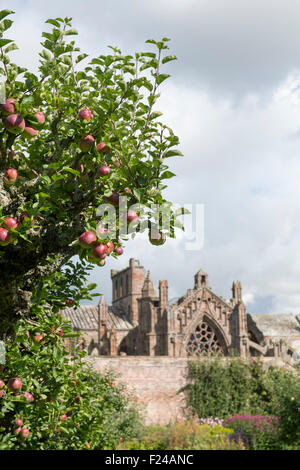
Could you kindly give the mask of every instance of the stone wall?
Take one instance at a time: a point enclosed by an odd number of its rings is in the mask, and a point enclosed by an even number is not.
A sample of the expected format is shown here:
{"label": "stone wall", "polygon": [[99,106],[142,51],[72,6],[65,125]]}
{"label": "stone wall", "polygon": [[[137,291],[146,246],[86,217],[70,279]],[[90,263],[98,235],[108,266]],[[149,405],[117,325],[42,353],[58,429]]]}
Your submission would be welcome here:
{"label": "stone wall", "polygon": [[[187,412],[184,394],[177,394],[178,390],[187,383],[188,363],[191,359],[185,358],[174,358],[165,356],[157,357],[119,357],[90,357],[87,359],[93,366],[94,370],[101,372],[108,370],[113,370],[120,375],[118,381],[125,383],[127,387],[133,394],[137,402],[141,407],[145,417],[146,424],[167,424],[171,421],[175,421],[182,420]],[[281,367],[288,367],[288,365],[278,358],[262,358],[266,367],[273,365]]]}

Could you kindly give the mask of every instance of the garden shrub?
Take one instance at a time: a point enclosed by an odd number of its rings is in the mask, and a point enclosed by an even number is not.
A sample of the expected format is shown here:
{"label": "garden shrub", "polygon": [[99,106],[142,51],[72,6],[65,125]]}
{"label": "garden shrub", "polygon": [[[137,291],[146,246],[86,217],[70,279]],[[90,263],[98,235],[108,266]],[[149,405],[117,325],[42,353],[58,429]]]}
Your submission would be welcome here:
{"label": "garden shrub", "polygon": [[140,438],[127,441],[120,444],[118,449],[123,450],[224,450],[229,449],[234,450],[243,449],[243,444],[240,442],[230,441],[233,431],[232,429],[226,428],[219,425],[211,426],[207,424],[201,425],[193,420],[189,420],[184,423],[174,424],[167,426],[151,426],[145,427],[143,434]]}
{"label": "garden shrub", "polygon": [[[43,310],[37,317],[36,322],[21,320],[17,323],[15,339],[7,343],[6,363],[0,369],[0,449],[28,449],[39,450],[54,449],[58,450],[73,449],[114,449],[120,440],[135,436],[140,423],[140,418],[130,403],[130,398],[122,385],[117,385],[111,373],[100,375],[89,369],[83,361],[84,352],[76,351],[75,356],[70,356],[64,339],[74,336],[70,324],[60,315],[54,314],[50,311],[46,314]],[[21,382],[15,382],[16,389],[12,389],[12,378],[18,378]]]}
{"label": "garden shrub", "polygon": [[230,439],[236,442],[241,441],[245,446],[253,450],[269,450],[278,448],[279,426],[279,419],[277,416],[255,415],[236,415],[226,419],[224,423],[225,426],[229,426],[235,431]]}
{"label": "garden shrub", "polygon": [[[197,416],[201,419],[217,416],[224,420],[235,415],[262,416],[262,420],[268,419],[269,416],[278,416],[280,425],[276,432],[277,441],[275,445],[275,434],[265,431],[257,435],[254,447],[265,448],[300,448],[300,382],[299,369],[295,368],[293,371],[272,367],[264,369],[261,361],[257,359],[246,360],[239,358],[232,358],[225,360],[217,357],[212,359],[189,361],[189,375],[190,383],[180,390],[186,392],[187,402],[192,414]],[[244,420],[244,434],[248,433],[249,429],[246,425],[247,420]]]}

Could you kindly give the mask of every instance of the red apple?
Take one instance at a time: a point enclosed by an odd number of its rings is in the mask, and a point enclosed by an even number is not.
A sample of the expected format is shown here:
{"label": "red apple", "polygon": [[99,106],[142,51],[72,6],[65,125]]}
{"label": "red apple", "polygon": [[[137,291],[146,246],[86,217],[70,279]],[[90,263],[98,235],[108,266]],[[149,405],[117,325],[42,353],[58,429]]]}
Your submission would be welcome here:
{"label": "red apple", "polygon": [[131,190],[129,188],[125,188],[124,191],[126,194],[131,194]]}
{"label": "red apple", "polygon": [[0,379],[0,389],[4,388],[5,384],[3,380]]}
{"label": "red apple", "polygon": [[14,423],[16,427],[18,427],[23,426],[23,422],[22,419],[18,418],[16,419],[15,419]]}
{"label": "red apple", "polygon": [[80,119],[90,121],[94,116],[92,112],[89,108],[85,108],[81,110],[80,111],[78,114],[78,119]]}
{"label": "red apple", "polygon": [[21,432],[22,428],[21,427],[17,427],[14,431],[14,434],[17,435]]}
{"label": "red apple", "polygon": [[135,221],[137,221],[139,217],[138,218],[138,214],[134,211],[130,209],[127,213],[127,220],[129,223]]}
{"label": "red apple", "polygon": [[26,126],[23,133],[22,134],[23,137],[28,138],[36,137],[38,135],[38,131],[35,129],[29,126]]}
{"label": "red apple", "polygon": [[64,421],[66,421],[68,417],[67,416],[66,414],[62,414],[64,415],[60,415],[60,419]]}
{"label": "red apple", "polygon": [[17,391],[21,390],[22,386],[22,381],[18,378],[11,378],[8,382],[7,387],[12,391]]}
{"label": "red apple", "polygon": [[121,166],[121,161],[119,158],[112,161],[112,162],[114,166],[119,167]]}
{"label": "red apple", "polygon": [[34,397],[31,393],[27,392],[26,391],[23,395],[27,400],[30,404],[32,402],[34,401]]}
{"label": "red apple", "polygon": [[105,266],[106,262],[106,260],[105,259],[101,259],[98,263],[98,265],[102,267]]}
{"label": "red apple", "polygon": [[155,236],[151,236],[151,234],[149,234],[149,240],[151,244],[155,246],[159,246],[163,245],[166,241],[166,237],[163,236],[162,232],[159,231],[156,237]]}
{"label": "red apple", "polygon": [[79,147],[83,152],[88,152],[94,144],[95,140],[91,135],[89,135],[81,139]]}
{"label": "red apple", "polygon": [[13,184],[17,181],[18,175],[18,171],[14,168],[8,168],[5,172],[3,179],[5,183],[9,184]]}
{"label": "red apple", "polygon": [[75,303],[73,299],[67,299],[65,302],[65,303],[68,307],[72,307],[76,304]]}
{"label": "red apple", "polygon": [[117,255],[121,255],[125,252],[124,251],[122,247],[116,247],[114,251],[115,251],[115,253],[119,254]]}
{"label": "red apple", "polygon": [[108,241],[107,245],[108,249],[108,253],[111,253],[114,249],[114,245],[112,241]]}
{"label": "red apple", "polygon": [[1,106],[1,110],[5,115],[9,115],[15,113],[15,107],[14,102],[17,101],[13,98],[8,98]]}
{"label": "red apple", "polygon": [[20,435],[23,439],[27,439],[29,437],[30,433],[31,432],[27,429],[29,428],[23,428],[22,430],[21,428]]}
{"label": "red apple", "polygon": [[0,227],[0,245],[7,245],[10,241],[10,234],[8,230],[4,228]]}
{"label": "red apple", "polygon": [[25,128],[25,123],[24,118],[20,115],[16,114],[12,114],[8,116],[7,116],[4,123],[6,129],[10,132],[14,134],[19,134],[23,132]]}
{"label": "red apple", "polygon": [[84,247],[91,247],[97,240],[97,236],[92,232],[84,232],[79,238],[80,245]]}
{"label": "red apple", "polygon": [[98,170],[98,175],[103,176],[104,176],[108,175],[111,170],[109,166],[107,165],[102,165]]}
{"label": "red apple", "polygon": [[16,229],[18,227],[18,223],[16,219],[11,217],[9,217],[5,219],[3,223],[4,227],[8,229],[12,228]]}
{"label": "red apple", "polygon": [[116,206],[120,205],[119,204],[120,196],[117,192],[113,192],[111,196],[107,197],[107,201]]}
{"label": "red apple", "polygon": [[61,337],[62,335],[63,337],[63,329],[62,328],[58,328],[56,331],[57,335]]}
{"label": "red apple", "polygon": [[93,251],[93,256],[96,258],[102,259],[106,257],[108,253],[108,249],[107,245],[101,243],[97,245],[96,245]]}
{"label": "red apple", "polygon": [[37,343],[46,344],[44,343],[46,342],[41,340],[45,337],[41,334],[36,334],[34,337],[34,341]]}
{"label": "red apple", "polygon": [[44,124],[45,120],[45,117],[43,113],[39,111],[40,112],[35,113],[35,115],[34,115],[37,119],[39,124]]}
{"label": "red apple", "polygon": [[102,142],[98,144],[96,148],[97,148],[98,153],[105,154],[107,154],[111,152],[111,148],[108,146],[103,142]]}
{"label": "red apple", "polygon": [[5,391],[4,390],[0,390],[0,398],[1,398],[5,395]]}

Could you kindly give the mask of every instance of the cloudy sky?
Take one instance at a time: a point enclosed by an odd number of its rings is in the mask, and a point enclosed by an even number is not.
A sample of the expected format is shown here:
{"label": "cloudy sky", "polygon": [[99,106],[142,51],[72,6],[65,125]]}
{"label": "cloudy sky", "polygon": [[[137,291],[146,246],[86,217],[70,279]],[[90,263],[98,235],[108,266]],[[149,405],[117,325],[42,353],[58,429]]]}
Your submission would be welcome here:
{"label": "cloudy sky", "polygon": [[145,49],[144,40],[169,36],[171,52],[177,55],[179,61],[169,63],[167,71],[173,75],[163,87],[158,109],[164,113],[164,120],[179,134],[184,158],[173,159],[172,168],[178,176],[170,182],[167,197],[178,204],[204,204],[204,243],[201,250],[188,252],[184,238],[168,241],[164,247],[152,247],[146,240],[138,238],[127,243],[125,255],[118,262],[109,260],[106,267],[95,269],[91,278],[99,284],[99,291],[111,300],[110,269],[124,268],[131,257],[138,258],[151,273],[155,284],[160,279],[169,279],[170,297],[181,295],[193,285],[193,274],[201,268],[208,272],[211,287],[220,295],[229,299],[232,280],[241,280],[248,312],[300,312],[300,14],[299,0],[151,0],[97,0],[73,1],[1,0],[1,8],[13,8],[16,12],[13,33],[21,50],[15,53],[20,65],[37,67],[37,55],[43,23],[48,17],[69,16],[80,33],[78,42],[82,50],[94,56],[104,52],[107,45],[116,45],[128,53]]}

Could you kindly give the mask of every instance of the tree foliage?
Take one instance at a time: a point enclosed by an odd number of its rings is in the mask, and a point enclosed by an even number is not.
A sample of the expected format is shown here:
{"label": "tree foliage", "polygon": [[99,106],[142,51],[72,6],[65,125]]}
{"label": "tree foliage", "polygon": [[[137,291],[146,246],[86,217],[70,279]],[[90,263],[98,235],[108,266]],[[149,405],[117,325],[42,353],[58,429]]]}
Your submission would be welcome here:
{"label": "tree foliage", "polygon": [[[77,47],[73,38],[78,32],[72,27],[71,18],[57,18],[46,21],[51,30],[44,33],[38,75],[13,63],[10,58],[17,46],[6,34],[12,24],[10,9],[0,11],[0,72],[5,83],[6,101],[1,105],[0,132],[0,265],[1,269],[0,294],[0,308],[1,312],[0,337],[9,334],[18,316],[29,314],[33,292],[42,280],[56,272],[76,253],[83,260],[101,265],[105,263],[104,258],[96,257],[94,252],[79,244],[78,237],[87,230],[95,234],[98,223],[106,223],[106,216],[96,216],[99,205],[111,202],[117,207],[120,196],[128,196],[128,207],[138,203],[144,205],[139,214],[139,222],[145,222],[136,229],[145,231],[156,218],[154,206],[163,206],[167,228],[159,234],[160,238],[157,244],[162,244],[167,236],[174,237],[174,226],[178,225],[170,203],[164,199],[165,181],[174,176],[168,169],[166,158],[182,155],[178,149],[179,139],[161,120],[161,113],[156,108],[160,87],[169,76],[164,69],[166,64],[177,57],[168,54],[168,37],[159,41],[151,40],[145,41],[154,51],[141,52],[124,56],[119,49],[111,46],[108,54],[91,59]],[[104,240],[114,243],[107,254],[117,258],[122,252],[121,245],[126,238],[123,231],[124,221],[117,212],[117,232]],[[97,234],[97,243],[101,243],[101,235]]]}

